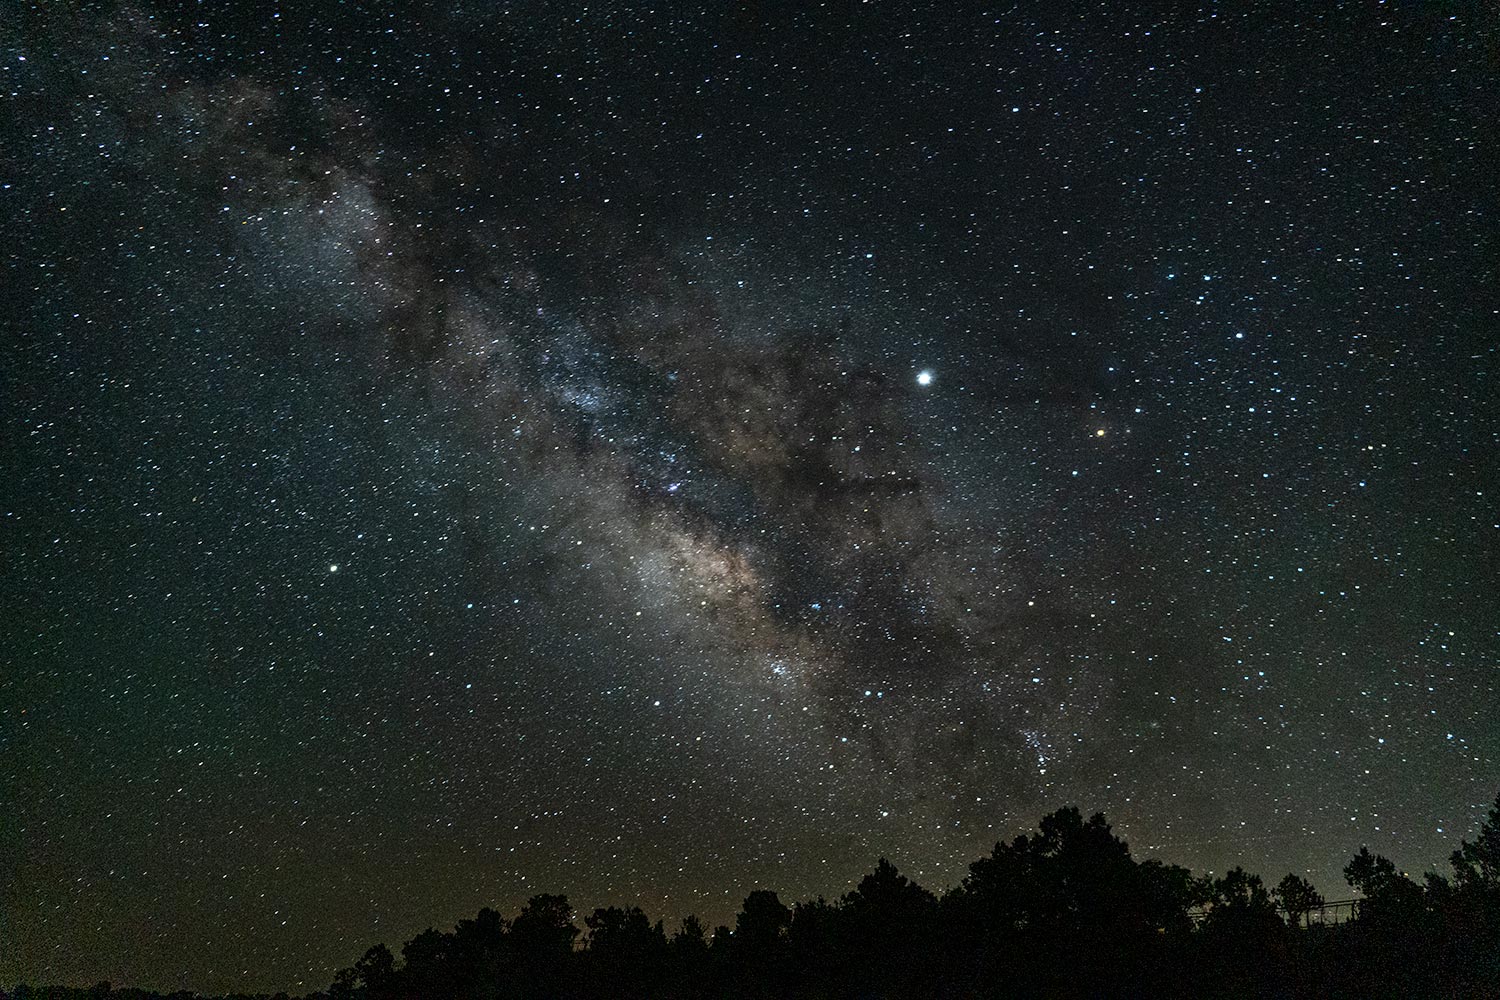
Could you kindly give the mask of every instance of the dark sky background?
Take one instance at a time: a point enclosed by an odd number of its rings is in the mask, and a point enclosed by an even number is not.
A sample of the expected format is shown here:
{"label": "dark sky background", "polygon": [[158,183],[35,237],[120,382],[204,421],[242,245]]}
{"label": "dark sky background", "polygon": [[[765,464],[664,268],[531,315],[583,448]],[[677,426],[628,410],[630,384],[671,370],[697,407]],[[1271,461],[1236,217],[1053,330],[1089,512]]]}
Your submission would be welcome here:
{"label": "dark sky background", "polygon": [[457,1],[420,4],[10,4],[0,22],[0,413],[0,979],[204,989],[319,989],[366,948],[544,891],[722,922],[759,885],[793,898],[843,892],[883,854],[932,889],[954,885],[969,861],[1066,803],[1105,812],[1136,852],[1196,868],[1306,873],[1332,899],[1348,895],[1338,871],[1361,843],[1416,871],[1440,866],[1500,787],[1500,285],[1500,19],[1482,3],[1203,4],[1153,16],[1139,3],[594,5]]}

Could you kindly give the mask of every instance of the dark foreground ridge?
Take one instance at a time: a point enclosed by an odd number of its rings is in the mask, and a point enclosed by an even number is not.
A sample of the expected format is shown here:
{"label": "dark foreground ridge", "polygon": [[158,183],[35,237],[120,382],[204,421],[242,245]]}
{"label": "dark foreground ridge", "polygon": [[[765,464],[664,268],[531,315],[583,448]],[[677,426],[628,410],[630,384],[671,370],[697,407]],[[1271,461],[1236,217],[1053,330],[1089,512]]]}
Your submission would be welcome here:
{"label": "dark foreground ridge", "polygon": [[[1194,877],[1187,869],[1154,861],[1136,862],[1101,814],[1085,820],[1075,807],[1045,816],[1037,833],[996,845],[991,854],[972,863],[962,883],[941,898],[912,882],[884,860],[836,903],[820,898],[787,906],[770,890],[748,894],[733,926],[708,930],[689,915],[672,934],[637,908],[598,908],[578,925],[565,895],[536,895],[510,920],[487,908],[447,933],[429,929],[402,945],[399,959],[383,944],[375,945],[316,997],[373,1000],[572,998],[767,998],[1190,997],[1500,997],[1500,801],[1498,796],[1474,843],[1464,841],[1451,856],[1452,878],[1428,872],[1420,884],[1363,847],[1343,870],[1360,897],[1345,919],[1321,919],[1328,911],[1315,887],[1291,873],[1269,890],[1260,877],[1236,868],[1220,877]],[[25,1000],[109,997],[147,1000],[161,995],[102,984],[90,989],[17,987],[4,997]]]}

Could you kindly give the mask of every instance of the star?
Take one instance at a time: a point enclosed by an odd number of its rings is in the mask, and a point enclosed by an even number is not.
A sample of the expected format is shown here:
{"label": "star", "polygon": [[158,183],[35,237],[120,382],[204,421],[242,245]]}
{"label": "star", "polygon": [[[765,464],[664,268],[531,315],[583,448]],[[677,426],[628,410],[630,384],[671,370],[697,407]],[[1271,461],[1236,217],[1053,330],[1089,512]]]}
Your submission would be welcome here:
{"label": "star", "polygon": [[917,373],[916,378],[918,385],[925,387],[930,386],[934,380],[934,373],[929,369],[923,369]]}

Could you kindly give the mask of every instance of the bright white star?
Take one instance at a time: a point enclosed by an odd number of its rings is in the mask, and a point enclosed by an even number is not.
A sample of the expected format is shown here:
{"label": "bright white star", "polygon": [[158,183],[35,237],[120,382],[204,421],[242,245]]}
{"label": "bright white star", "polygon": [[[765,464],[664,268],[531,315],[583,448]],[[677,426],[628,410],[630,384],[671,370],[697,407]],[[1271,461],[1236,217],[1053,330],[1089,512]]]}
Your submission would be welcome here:
{"label": "bright white star", "polygon": [[934,375],[932,371],[928,369],[919,371],[916,377],[917,383],[921,386],[927,386],[931,385],[934,379]]}

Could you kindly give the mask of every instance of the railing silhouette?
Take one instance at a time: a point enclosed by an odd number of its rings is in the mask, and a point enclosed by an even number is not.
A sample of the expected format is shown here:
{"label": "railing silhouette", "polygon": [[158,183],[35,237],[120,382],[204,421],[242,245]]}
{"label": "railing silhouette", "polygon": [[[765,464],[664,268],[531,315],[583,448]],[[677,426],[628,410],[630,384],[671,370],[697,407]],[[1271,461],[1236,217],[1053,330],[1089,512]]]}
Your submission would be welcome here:
{"label": "railing silhouette", "polygon": [[[1297,920],[1297,926],[1306,927],[1339,925],[1350,922],[1357,917],[1361,899],[1346,899],[1326,902],[1303,913]],[[1189,916],[1195,926],[1200,925],[1212,909],[1207,907],[1189,911]],[[1275,910],[1285,919],[1289,918],[1286,907],[1279,906]]]}

